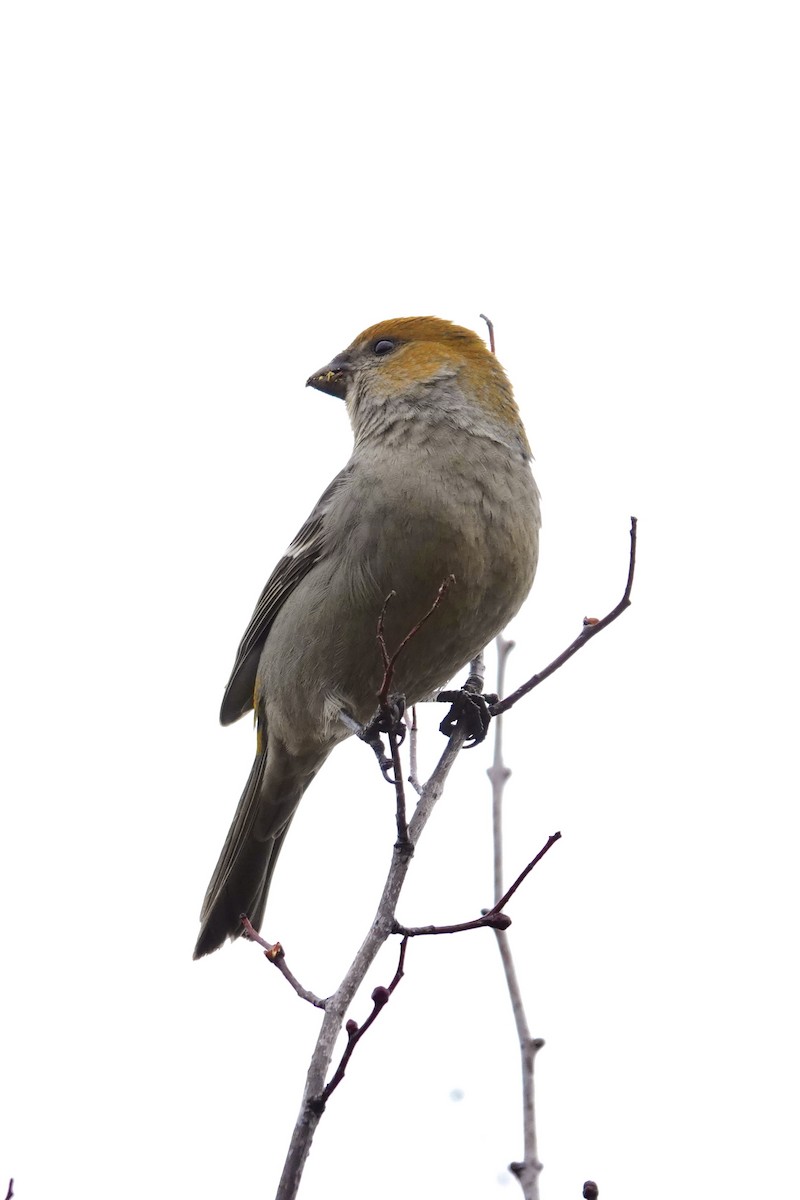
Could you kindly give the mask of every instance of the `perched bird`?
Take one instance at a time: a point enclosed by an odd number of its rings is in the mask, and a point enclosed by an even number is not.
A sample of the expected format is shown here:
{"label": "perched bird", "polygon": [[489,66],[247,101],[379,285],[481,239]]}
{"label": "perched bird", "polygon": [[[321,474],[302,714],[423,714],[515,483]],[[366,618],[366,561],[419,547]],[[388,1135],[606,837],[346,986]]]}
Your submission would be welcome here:
{"label": "perched bird", "polygon": [[353,456],[329,486],[268,580],[239,647],[221,707],[220,721],[226,726],[255,708],[258,733],[256,758],[204,900],[195,957],[204,956],[241,932],[240,913],[260,927],[275,863],[299,801],[334,747],[350,734],[353,720],[364,726],[375,714],[383,670],[376,642],[376,623],[387,595],[395,592],[385,616],[385,639],[391,652],[430,608],[444,579],[455,576],[446,597],[398,658],[391,689],[411,704],[432,698],[455,673],[478,654],[517,612],[532,584],[538,558],[539,496],[530,468],[530,449],[508,378],[478,334],[435,317],[386,320],[363,331],[347,349],[309,379],[308,385],[345,401],[354,436]]}

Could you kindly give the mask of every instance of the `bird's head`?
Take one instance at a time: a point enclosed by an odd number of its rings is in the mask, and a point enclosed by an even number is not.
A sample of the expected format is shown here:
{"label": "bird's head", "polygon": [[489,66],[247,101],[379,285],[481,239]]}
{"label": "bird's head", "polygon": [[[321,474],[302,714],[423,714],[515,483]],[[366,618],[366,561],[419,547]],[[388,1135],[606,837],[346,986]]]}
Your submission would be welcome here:
{"label": "bird's head", "polygon": [[384,433],[389,427],[413,419],[454,424],[476,433],[501,432],[503,442],[510,436],[526,455],[530,453],[510,384],[498,360],[475,332],[434,316],[389,319],[367,328],[340,354],[308,379],[307,385],[345,400],[357,442]]}

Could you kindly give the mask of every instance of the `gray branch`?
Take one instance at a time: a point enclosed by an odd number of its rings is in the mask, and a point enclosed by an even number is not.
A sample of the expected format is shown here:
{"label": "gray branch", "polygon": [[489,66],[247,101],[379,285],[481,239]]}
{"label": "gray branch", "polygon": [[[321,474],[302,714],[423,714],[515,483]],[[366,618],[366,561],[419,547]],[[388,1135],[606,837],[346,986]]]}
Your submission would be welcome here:
{"label": "gray branch", "polygon": [[[507,931],[494,929],[512,1007],[520,1048],[522,1081],[524,1157],[522,1161],[510,1163],[509,1169],[519,1181],[525,1200],[539,1200],[539,1177],[542,1167],[538,1154],[535,1119],[534,1068],[535,1056],[544,1044],[543,1040],[531,1036]],[[494,899],[496,906],[504,894],[503,869],[503,840],[502,807],[504,786],[511,773],[504,763],[502,751],[502,715],[495,717],[494,728],[495,735],[493,763],[487,772],[492,786],[492,795],[494,866]],[[497,689],[499,696],[503,696],[506,661],[515,644],[501,636],[497,637],[498,671]]]}
{"label": "gray branch", "polygon": [[297,1194],[304,1166],[318,1124],[324,1110],[322,1098],[336,1043],[342,1028],[347,1010],[381,947],[393,931],[397,904],[414,849],[433,810],[443,791],[445,782],[465,739],[465,732],[458,729],[451,738],[436,768],[423,789],[408,827],[408,843],[395,845],[388,874],[377,910],[364,941],[338,989],[326,1002],[322,1026],[308,1070],[303,1097],[275,1200],[294,1200]]}

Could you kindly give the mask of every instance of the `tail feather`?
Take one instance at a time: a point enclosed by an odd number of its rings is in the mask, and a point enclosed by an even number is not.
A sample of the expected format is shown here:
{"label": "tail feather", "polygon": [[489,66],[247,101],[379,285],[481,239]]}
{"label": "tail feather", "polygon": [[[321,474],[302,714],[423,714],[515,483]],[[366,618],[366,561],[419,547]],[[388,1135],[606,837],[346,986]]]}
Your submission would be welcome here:
{"label": "tail feather", "polygon": [[[284,827],[281,833],[272,840],[268,850],[264,875],[259,892],[254,898],[250,909],[242,910],[248,917],[251,923],[256,929],[260,929],[264,918],[265,909],[272,878],[278,857],[291,823],[291,818]],[[241,933],[241,923],[239,931]]]}
{"label": "tail feather", "polygon": [[241,914],[246,914],[254,926],[259,928],[262,922],[269,888],[277,859],[298,804],[332,747],[314,745],[308,753],[289,752],[278,739],[272,738],[256,756],[200,911],[201,928],[193,958],[199,958],[219,948],[227,938],[236,938],[242,934]]}
{"label": "tail feather", "polygon": [[267,758],[266,751],[256,757],[217,864],[207,890],[200,915],[201,927],[193,957],[197,959],[219,948],[228,937],[235,938],[242,933],[241,914],[246,914],[255,926],[259,926],[263,917],[269,885],[277,856],[288,826],[288,821],[275,837],[258,837],[257,823],[264,801],[264,780]]}

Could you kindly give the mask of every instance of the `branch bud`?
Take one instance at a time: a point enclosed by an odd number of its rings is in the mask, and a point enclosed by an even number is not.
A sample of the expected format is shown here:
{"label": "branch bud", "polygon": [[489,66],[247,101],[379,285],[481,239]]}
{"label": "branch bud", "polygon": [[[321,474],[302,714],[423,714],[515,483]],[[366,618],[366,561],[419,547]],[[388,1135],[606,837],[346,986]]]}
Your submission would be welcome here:
{"label": "branch bud", "polygon": [[486,926],[497,930],[505,930],[509,928],[512,923],[512,919],[506,914],[501,912],[492,915],[485,920]]}

